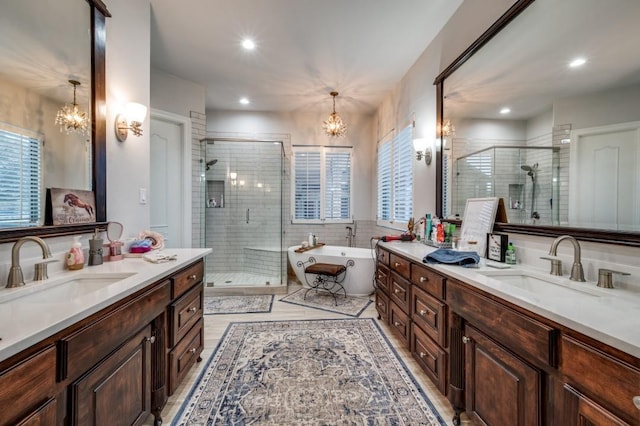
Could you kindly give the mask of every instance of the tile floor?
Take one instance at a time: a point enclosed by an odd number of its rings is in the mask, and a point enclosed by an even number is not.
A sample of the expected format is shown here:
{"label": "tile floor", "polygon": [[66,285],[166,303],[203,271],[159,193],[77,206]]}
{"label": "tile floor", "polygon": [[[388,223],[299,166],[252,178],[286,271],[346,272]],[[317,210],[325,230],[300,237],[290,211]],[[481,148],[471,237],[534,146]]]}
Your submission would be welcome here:
{"label": "tile floor", "polygon": [[[202,355],[203,361],[193,367],[181,385],[167,403],[162,412],[163,424],[169,425],[177,413],[181,405],[198,376],[230,322],[241,322],[270,320],[287,320],[345,318],[350,318],[344,315],[308,308],[278,301],[280,297],[276,296],[273,303],[272,313],[218,315],[204,315],[205,343]],[[439,411],[448,425],[452,423],[453,412],[447,399],[442,396],[413,359],[409,351],[395,336],[387,325],[378,322],[385,334],[428,397]],[[360,318],[378,318],[373,302],[360,316]],[[296,285],[289,285],[288,291],[291,293],[301,288]],[[463,414],[462,425],[471,425],[470,421]],[[153,419],[151,415],[143,425],[153,425]]]}

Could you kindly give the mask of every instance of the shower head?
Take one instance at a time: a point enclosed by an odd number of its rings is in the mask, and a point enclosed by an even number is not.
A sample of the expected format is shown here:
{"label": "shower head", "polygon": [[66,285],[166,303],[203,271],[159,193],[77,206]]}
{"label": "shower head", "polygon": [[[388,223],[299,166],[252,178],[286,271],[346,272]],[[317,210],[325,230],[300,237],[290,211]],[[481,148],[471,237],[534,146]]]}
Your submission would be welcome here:
{"label": "shower head", "polygon": [[211,165],[212,166],[214,165],[219,161],[216,159],[214,159],[207,162],[206,163],[206,170],[209,170]]}
{"label": "shower head", "polygon": [[527,165],[521,165],[521,169],[527,172],[527,175],[533,177],[534,175],[537,171],[538,167],[538,163],[535,163],[535,164],[531,166]]}

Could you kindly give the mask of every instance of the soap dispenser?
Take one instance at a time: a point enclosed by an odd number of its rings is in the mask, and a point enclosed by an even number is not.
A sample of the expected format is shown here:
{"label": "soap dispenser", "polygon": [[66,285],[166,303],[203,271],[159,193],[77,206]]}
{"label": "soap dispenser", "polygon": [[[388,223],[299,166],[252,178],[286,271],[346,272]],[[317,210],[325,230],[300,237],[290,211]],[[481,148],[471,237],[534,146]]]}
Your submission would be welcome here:
{"label": "soap dispenser", "polygon": [[90,247],[89,254],[89,260],[88,264],[91,266],[96,265],[101,265],[103,262],[103,239],[98,237],[98,231],[96,228],[93,238],[89,240]]}
{"label": "soap dispenser", "polygon": [[75,236],[71,247],[69,251],[66,256],[66,263],[67,269],[72,270],[78,270],[83,268],[84,264],[84,255],[81,244],[79,240],[80,236]]}

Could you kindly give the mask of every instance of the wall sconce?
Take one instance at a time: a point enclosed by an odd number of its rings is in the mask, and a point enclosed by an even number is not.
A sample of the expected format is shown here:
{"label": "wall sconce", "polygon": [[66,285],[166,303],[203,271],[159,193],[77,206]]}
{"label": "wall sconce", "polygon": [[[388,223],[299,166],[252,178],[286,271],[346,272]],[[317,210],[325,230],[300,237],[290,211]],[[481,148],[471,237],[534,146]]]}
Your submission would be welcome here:
{"label": "wall sconce", "polygon": [[235,172],[230,172],[229,175],[231,181],[231,185],[236,185],[237,180],[237,173]]}
{"label": "wall sconce", "polygon": [[424,155],[426,164],[429,165],[432,159],[432,152],[431,148],[428,144],[427,140],[423,138],[417,138],[413,140],[413,146],[416,153],[416,160],[421,161]]}
{"label": "wall sconce", "polygon": [[117,114],[115,122],[115,130],[118,141],[123,142],[127,139],[129,129],[136,136],[138,137],[142,135],[142,124],[146,118],[147,108],[145,105],[131,102],[126,105],[125,112],[124,114]]}

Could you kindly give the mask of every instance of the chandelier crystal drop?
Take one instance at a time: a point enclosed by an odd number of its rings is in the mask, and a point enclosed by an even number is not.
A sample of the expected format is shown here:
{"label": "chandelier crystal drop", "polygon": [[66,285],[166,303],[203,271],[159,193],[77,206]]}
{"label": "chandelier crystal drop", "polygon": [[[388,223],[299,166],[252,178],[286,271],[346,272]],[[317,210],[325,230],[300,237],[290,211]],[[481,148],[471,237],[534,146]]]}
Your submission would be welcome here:
{"label": "chandelier crystal drop", "polygon": [[335,106],[335,98],[339,93],[334,91],[329,94],[333,97],[333,111],[327,120],[323,121],[323,125],[322,127],[327,135],[334,137],[341,137],[345,135],[346,131],[346,126],[339,115],[336,113]]}
{"label": "chandelier crystal drop", "polygon": [[74,86],[73,99],[73,104],[65,104],[57,113],[55,123],[60,126],[60,131],[68,134],[72,133],[87,134],[89,119],[87,112],[82,111],[78,108],[78,104],[76,102],[76,87],[82,83],[75,80],[68,80]]}

